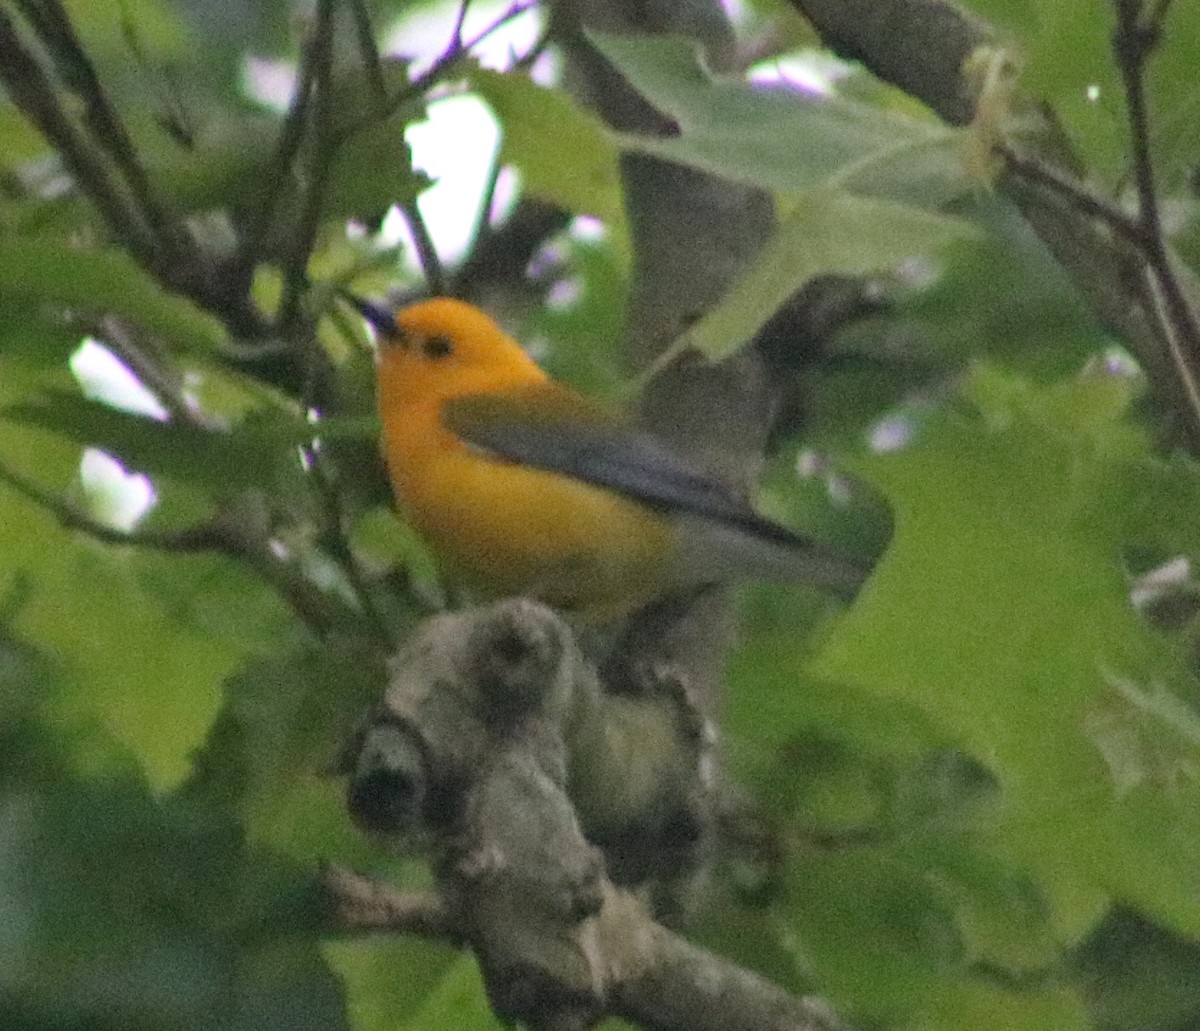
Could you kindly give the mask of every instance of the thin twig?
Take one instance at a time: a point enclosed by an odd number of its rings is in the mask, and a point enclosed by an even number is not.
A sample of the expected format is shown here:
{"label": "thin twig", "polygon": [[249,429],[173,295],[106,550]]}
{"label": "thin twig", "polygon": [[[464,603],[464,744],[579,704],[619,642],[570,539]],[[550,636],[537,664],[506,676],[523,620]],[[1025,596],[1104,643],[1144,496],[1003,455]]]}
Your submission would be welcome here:
{"label": "thin twig", "polygon": [[291,188],[293,166],[308,127],[309,108],[320,52],[328,52],[331,41],[314,26],[304,42],[298,67],[296,85],[276,142],[275,151],[265,169],[263,179],[267,187],[262,199],[245,232],[240,251],[241,261],[248,270],[257,264],[264,242],[271,230],[279,203]]}
{"label": "thin twig", "polygon": [[160,243],[167,251],[185,254],[192,249],[192,241],[175,215],[154,188],[121,118],[111,103],[91,61],[79,40],[60,0],[18,0],[18,4],[55,61],[64,84],[84,102],[84,123],[89,129],[95,145],[110,155],[116,168],[123,178],[143,216]]}
{"label": "thin twig", "polygon": [[1144,238],[1142,242],[1155,317],[1162,327],[1164,340],[1190,410],[1182,413],[1193,446],[1200,446],[1200,325],[1175,273],[1162,222],[1150,142],[1149,116],[1144,77],[1145,67],[1160,40],[1167,3],[1156,5],[1154,21],[1141,21],[1142,0],[1116,0],[1117,26],[1113,36],[1113,48],[1125,92],[1133,157],[1133,174],[1138,200],[1138,218]]}
{"label": "thin twig", "polygon": [[1044,162],[1018,154],[1010,145],[1000,145],[995,151],[1003,160],[1007,169],[1019,178],[1058,194],[1075,208],[1105,224],[1117,235],[1140,249],[1144,246],[1144,231],[1142,225],[1127,213],[1094,193],[1083,183],[1067,176]]}
{"label": "thin twig", "polygon": [[337,928],[349,932],[378,931],[409,933],[458,944],[462,938],[454,928],[445,907],[437,897],[429,893],[401,891],[384,882],[355,872],[343,866],[331,863],[324,869],[322,881],[329,900],[330,918]]}
{"label": "thin twig", "polygon": [[423,73],[411,81],[408,86],[400,89],[390,102],[390,110],[394,111],[413,98],[423,93],[452,67],[467,56],[478,45],[509,22],[538,6],[533,2],[526,3],[518,2],[513,4],[466,43],[456,36],[450,43],[440,59]]}
{"label": "thin twig", "polygon": [[358,46],[366,69],[366,73],[377,101],[381,107],[387,100],[387,88],[382,66],[382,60],[376,42],[370,13],[363,0],[353,0],[350,4]]}
{"label": "thin twig", "polygon": [[331,109],[334,0],[318,0],[313,31],[315,48],[312,57],[312,112],[309,127],[312,137],[311,154],[300,204],[301,213],[293,231],[283,266],[283,294],[277,324],[285,337],[293,337],[300,317],[300,300],[307,286],[307,264],[313,250],[335,146],[330,129]]}
{"label": "thin twig", "polygon": [[10,17],[0,7],[0,78],[10,99],[38,128],[59,153],[79,187],[94,203],[114,234],[144,267],[158,267],[160,251],[155,235],[120,184],[111,175],[107,162],[88,143],[59,103],[52,84],[32,54],[23,43]]}
{"label": "thin twig", "polygon": [[1163,27],[1171,5],[1172,0],[1155,0],[1154,6],[1147,20],[1148,25],[1155,33],[1160,33]]}
{"label": "thin twig", "polygon": [[344,574],[372,631],[381,644],[391,650],[396,644],[387,622],[377,604],[372,590],[351,545],[346,531],[344,509],[342,498],[335,479],[329,470],[327,457],[319,446],[314,445],[304,448],[310,475],[316,486],[324,511],[327,547]]}
{"label": "thin twig", "polygon": [[446,291],[446,280],[443,268],[431,235],[415,199],[404,202],[399,207],[415,246],[419,262],[430,293],[436,296],[444,295]]}
{"label": "thin twig", "polygon": [[499,145],[492,157],[480,203],[468,238],[469,244],[465,264],[470,260],[469,256],[486,241],[491,232],[491,218],[501,167]]}
{"label": "thin twig", "polygon": [[[303,340],[305,367],[304,403],[307,410],[319,409],[321,398],[314,397],[323,355],[317,333],[301,331],[301,300],[308,286],[307,264],[313,248],[336,145],[331,129],[332,104],[333,0],[319,0],[313,30],[309,85],[311,112],[308,128],[311,135],[311,153],[301,205],[301,215],[295,227],[283,268],[284,292],[277,321],[283,336]],[[310,473],[322,501],[330,551],[343,571],[375,636],[390,647],[390,634],[346,536],[340,495],[318,447],[306,448]]]}
{"label": "thin twig", "polygon": [[453,53],[463,49],[463,31],[471,0],[460,0],[452,33],[449,53]]}
{"label": "thin twig", "polygon": [[0,464],[0,481],[27,499],[53,515],[63,527],[79,530],[104,543],[119,545],[128,545],[178,553],[193,553],[207,551],[233,553],[230,543],[214,520],[177,530],[149,530],[125,531],[99,521],[70,501],[43,488],[30,479]]}
{"label": "thin twig", "polygon": [[468,57],[474,48],[513,19],[536,8],[536,2],[516,2],[467,42],[452,40],[440,58],[424,72],[399,89],[389,97],[383,110],[351,121],[337,134],[337,146],[379,120],[388,118],[405,105],[424,93],[456,65]]}
{"label": "thin twig", "polygon": [[48,512],[64,527],[80,531],[105,544],[134,547],[178,554],[220,554],[247,562],[290,607],[299,619],[318,637],[344,632],[358,625],[359,618],[334,596],[321,590],[303,571],[280,554],[267,533],[257,520],[247,518],[236,502],[207,521],[183,529],[123,531],[97,520],[69,500],[48,490],[15,471],[0,464],[0,482]]}
{"label": "thin twig", "polygon": [[169,363],[158,349],[150,350],[137,339],[133,330],[116,317],[108,316],[101,321],[101,336],[104,342],[130,369],[141,383],[151,392],[173,420],[213,432],[221,429],[221,425],[185,395],[181,373]]}
{"label": "thin twig", "polygon": [[1134,183],[1138,194],[1139,214],[1146,236],[1144,244],[1152,258],[1157,259],[1165,248],[1149,139],[1149,118],[1143,78],[1145,65],[1158,41],[1157,31],[1139,22],[1143,0],[1116,0],[1118,25],[1112,41],[1117,63],[1122,76],[1127,105],[1133,158]]}

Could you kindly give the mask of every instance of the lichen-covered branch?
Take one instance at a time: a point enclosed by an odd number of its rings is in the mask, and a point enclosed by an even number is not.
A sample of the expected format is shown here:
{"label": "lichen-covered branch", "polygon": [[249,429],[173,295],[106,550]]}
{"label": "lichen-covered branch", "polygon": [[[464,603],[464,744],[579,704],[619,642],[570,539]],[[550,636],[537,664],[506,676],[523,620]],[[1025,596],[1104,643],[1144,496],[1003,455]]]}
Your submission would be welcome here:
{"label": "lichen-covered branch", "polygon": [[537,1028],[585,1028],[612,1014],[661,1031],[744,1029],[832,1030],[841,1026],[824,1005],[795,997],[662,927],[630,887],[615,882],[608,838],[621,829],[628,838],[688,810],[708,759],[684,695],[672,690],[620,698],[603,691],[564,623],[541,605],[519,600],[429,619],[397,656],[387,695],[344,755],[351,811],[362,826],[394,847],[419,847],[431,855],[441,902],[420,901],[367,886],[358,878],[326,878],[344,929],[357,911],[366,930],[385,924],[463,942],[476,953],[495,1012]]}

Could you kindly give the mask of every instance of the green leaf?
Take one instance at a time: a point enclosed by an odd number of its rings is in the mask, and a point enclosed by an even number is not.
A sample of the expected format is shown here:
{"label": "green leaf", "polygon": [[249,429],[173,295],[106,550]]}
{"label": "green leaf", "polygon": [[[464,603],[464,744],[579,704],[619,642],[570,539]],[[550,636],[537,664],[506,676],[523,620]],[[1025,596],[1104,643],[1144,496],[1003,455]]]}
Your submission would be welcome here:
{"label": "green leaf", "polygon": [[[244,631],[257,624],[269,638],[284,618],[279,603],[248,571],[237,570],[218,557],[152,554],[98,543],[77,532],[64,530],[51,515],[4,487],[0,489],[0,598],[14,596],[12,624],[27,640],[58,662],[72,687],[56,697],[56,720],[84,735],[76,761],[85,765],[137,762],[155,787],[170,785],[183,776],[217,709],[217,684],[236,659],[246,637],[233,638],[219,621],[190,620],[191,615],[211,611],[205,586],[219,576],[227,593],[219,604],[226,614],[252,608],[259,620],[239,623]],[[79,464],[79,446],[43,431],[3,422],[0,426],[0,462],[49,487],[72,480]],[[64,365],[54,369],[9,360],[0,381],[0,404],[42,386],[63,389],[70,375]],[[165,578],[184,592],[164,606],[159,585]]]}
{"label": "green leaf", "polygon": [[1131,607],[1117,557],[1128,539],[1130,509],[1124,504],[1130,471],[1150,462],[1143,437],[1123,421],[1128,396],[1102,380],[1042,391],[986,370],[974,380],[975,412],[944,414],[925,425],[916,444],[901,452],[861,459],[858,470],[888,494],[897,516],[894,542],[860,601],[831,636],[817,667],[822,675],[917,706],[952,742],[995,772],[1005,795],[993,836],[996,854],[1034,873],[1051,899],[1060,933],[1070,935],[1091,924],[1102,900],[1115,895],[1188,934],[1200,930],[1200,869],[1186,859],[1200,848],[1200,783],[1184,770],[1200,768],[1200,748],[1174,717],[1175,705],[1142,703],[1164,691],[1182,700],[1196,690],[1179,650],[1148,628]]}
{"label": "green leaf", "polygon": [[181,346],[209,353],[224,346],[227,334],[217,321],[177,295],[167,293],[124,252],[81,249],[65,245],[60,239],[0,239],[0,299],[21,301],[31,300],[122,317]]}
{"label": "green leaf", "polygon": [[[0,971],[0,994],[30,1019],[58,1027],[221,1028],[239,1031],[275,1026],[326,1031],[345,1027],[339,987],[321,959],[313,931],[317,909],[309,871],[245,851],[229,828],[187,808],[163,803],[132,777],[56,777],[33,789],[13,782],[11,772],[0,785],[0,806],[5,814],[4,850],[0,850],[0,877],[9,918],[0,929],[0,951],[8,960]],[[24,763],[23,778],[30,778],[29,754],[11,756]]]}
{"label": "green leaf", "polygon": [[430,994],[417,1014],[402,1026],[402,1031],[424,1031],[428,1028],[451,1027],[463,1031],[499,1031],[503,1026],[489,1008],[477,962],[472,958],[463,956],[449,966],[436,991]]}
{"label": "green leaf", "polygon": [[[322,947],[326,957],[345,987],[347,1011],[354,1031],[394,1031],[398,1027],[460,1027],[465,1013],[476,1013],[482,1022],[488,1019],[479,1011],[483,1005],[483,990],[473,963],[457,949],[411,938],[388,940],[375,938],[358,941],[328,942]],[[468,985],[455,996],[455,989],[462,981]],[[499,1026],[494,1022],[481,1024],[488,1028]],[[420,1022],[427,1017],[435,1017],[427,1023]],[[435,1019],[440,1010],[442,1019]]]}
{"label": "green leaf", "polygon": [[[429,184],[428,178],[412,169],[411,151],[403,133],[407,125],[423,113],[418,98],[383,117],[375,117],[364,123],[363,118],[377,109],[381,102],[371,78],[356,69],[354,73],[343,75],[338,81],[333,101],[333,123],[340,128],[357,127],[338,150],[330,172],[323,215],[356,218],[370,222],[382,216],[392,204],[410,202]],[[392,89],[407,88],[406,62],[388,60],[383,63],[383,79]]]}
{"label": "green leaf", "polygon": [[314,859],[364,849],[360,837],[351,830],[345,808],[344,785],[330,773],[333,762],[369,706],[381,697],[386,681],[382,655],[347,638],[320,648],[302,645],[274,655],[248,659],[226,682],[223,705],[205,747],[197,757],[194,775],[184,788],[185,797],[205,800],[206,806],[230,809],[253,841],[284,849],[298,858]]}
{"label": "green leaf", "polygon": [[173,421],[161,421],[116,409],[73,393],[55,392],[0,410],[5,419],[50,430],[82,445],[99,447],[120,456],[130,468],[224,491],[239,486],[265,486],[282,478],[299,479],[302,474],[298,459],[287,450],[295,444],[297,435],[311,439],[312,429],[308,424],[279,415],[248,418],[229,430],[207,430]]}
{"label": "green leaf", "polygon": [[[984,969],[972,970],[972,955],[954,914],[963,888],[953,871],[901,847],[849,850],[811,856],[793,866],[784,906],[793,926],[789,936],[798,963],[819,973],[821,989],[845,1011],[869,1024],[880,1020],[932,1031],[1003,1031],[1015,1027],[1052,1027],[1059,1031],[1082,1031],[1090,1027],[1081,997],[1067,988],[1007,985],[992,980]],[[988,882],[986,892],[996,899],[1003,888]]]}
{"label": "green leaf", "polygon": [[929,253],[976,232],[969,222],[892,202],[835,192],[817,191],[802,198],[748,268],[739,276],[720,303],[670,347],[671,355],[691,346],[715,361],[737,352],[797,289],[814,276],[837,273],[858,274],[881,270],[912,256]]}
{"label": "green leaf", "polygon": [[538,86],[525,75],[474,69],[470,79],[473,87],[494,111],[502,126],[501,160],[515,166],[521,172],[523,189],[530,194],[575,213],[592,215],[604,221],[619,239],[625,240],[626,230],[617,148],[608,130],[596,115],[581,108],[564,91]]}
{"label": "green leaf", "polygon": [[681,162],[722,177],[783,193],[803,193],[815,189],[836,187],[854,193],[935,206],[963,193],[969,187],[957,153],[959,134],[934,120],[842,98],[818,96],[797,90],[756,87],[742,79],[716,79],[701,66],[695,42],[675,37],[622,37],[589,32],[589,38],[643,97],[677,124],[679,133],[671,136],[621,135],[622,148]]}
{"label": "green leaf", "polygon": [[[188,147],[182,147],[174,139],[158,134],[145,134],[143,149],[148,170],[154,182],[186,212],[205,212],[242,206],[252,191],[262,187],[262,171],[274,148],[280,120],[262,115],[215,119],[198,127]],[[280,189],[283,184],[273,183],[273,188]]]}
{"label": "green leaf", "polygon": [[984,233],[952,244],[942,252],[938,279],[928,288],[912,295],[901,310],[916,321],[914,331],[934,352],[958,365],[983,357],[1041,382],[1053,382],[1074,374],[1087,360],[1112,344],[1062,268],[1010,205],[989,198],[972,205],[972,213]]}

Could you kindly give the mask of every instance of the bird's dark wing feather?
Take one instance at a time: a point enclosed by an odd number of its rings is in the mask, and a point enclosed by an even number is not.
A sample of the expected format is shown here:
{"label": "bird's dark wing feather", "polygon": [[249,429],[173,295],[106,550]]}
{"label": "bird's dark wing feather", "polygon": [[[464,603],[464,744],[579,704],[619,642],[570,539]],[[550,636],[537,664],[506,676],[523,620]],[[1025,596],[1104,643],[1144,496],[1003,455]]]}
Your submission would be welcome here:
{"label": "bird's dark wing feather", "polygon": [[653,508],[707,517],[781,545],[814,546],[812,541],[756,513],[747,501],[673,450],[659,438],[619,420],[553,383],[500,394],[474,395],[449,402],[443,409],[443,424],[471,446],[503,459],[561,474],[621,493]]}

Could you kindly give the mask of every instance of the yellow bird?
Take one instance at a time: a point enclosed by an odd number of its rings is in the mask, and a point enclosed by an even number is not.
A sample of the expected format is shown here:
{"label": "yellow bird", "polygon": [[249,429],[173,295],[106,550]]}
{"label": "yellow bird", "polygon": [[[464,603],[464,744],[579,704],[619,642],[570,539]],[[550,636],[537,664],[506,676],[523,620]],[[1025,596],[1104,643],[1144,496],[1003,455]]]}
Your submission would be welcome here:
{"label": "yellow bird", "polygon": [[525,595],[598,622],[613,619],[673,592],[713,583],[759,579],[805,582],[849,599],[861,585],[869,570],[757,514],[746,501],[671,449],[667,443],[552,379],[482,311],[462,301],[439,297],[393,311],[352,297],[379,337],[378,400],[387,468],[400,508],[450,572],[494,596]]}

